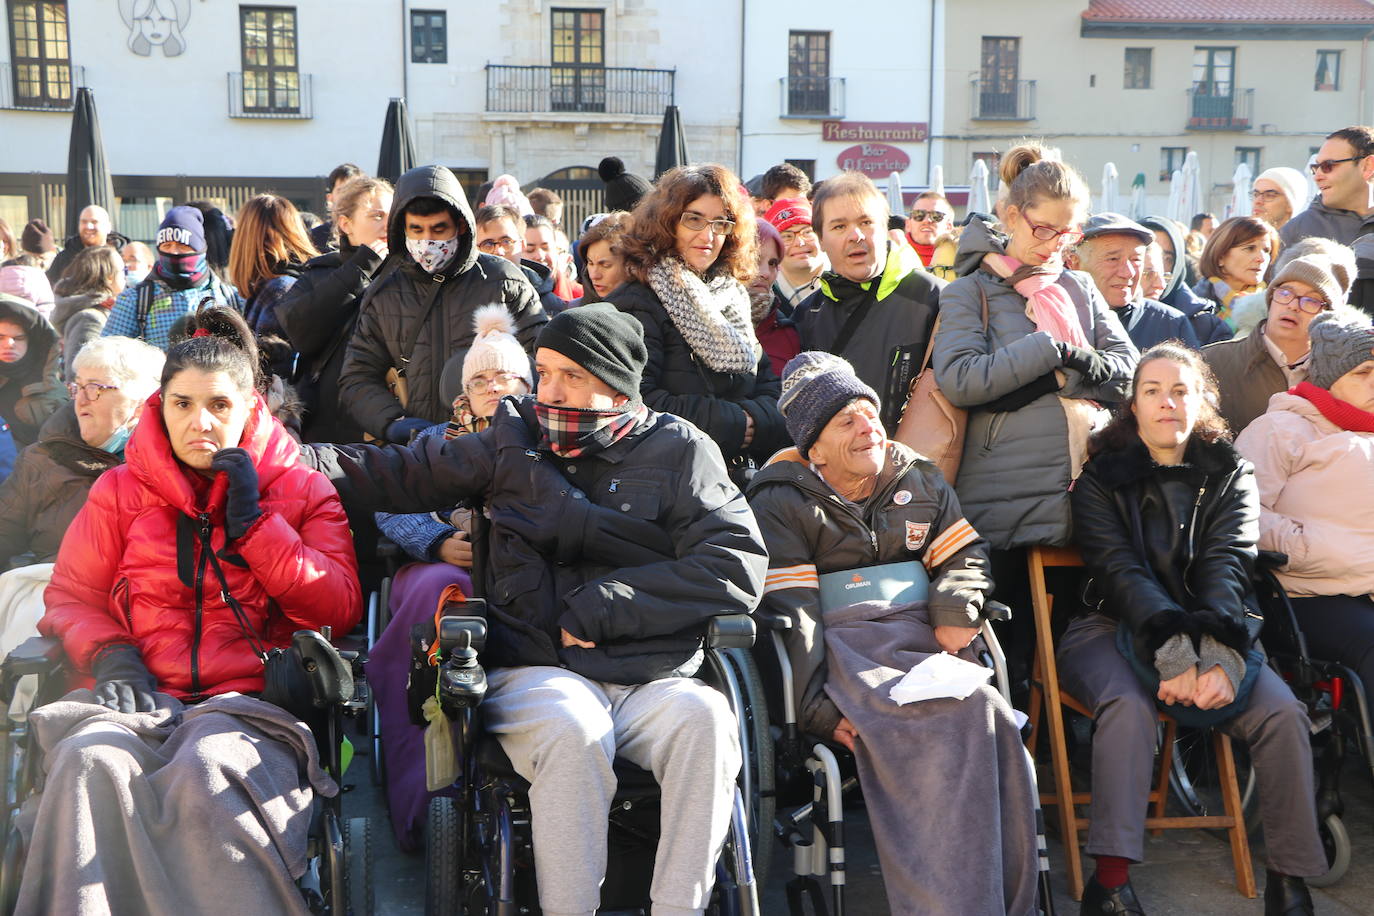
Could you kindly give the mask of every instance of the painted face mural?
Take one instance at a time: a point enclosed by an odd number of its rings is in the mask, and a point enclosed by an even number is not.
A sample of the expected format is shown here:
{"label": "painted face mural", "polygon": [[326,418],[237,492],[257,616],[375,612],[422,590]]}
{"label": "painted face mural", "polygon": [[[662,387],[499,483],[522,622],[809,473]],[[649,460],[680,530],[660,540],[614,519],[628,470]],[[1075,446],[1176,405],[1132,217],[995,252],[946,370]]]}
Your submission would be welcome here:
{"label": "painted face mural", "polygon": [[170,57],[182,55],[187,46],[183,33],[190,14],[190,0],[119,0],[118,5],[121,17],[129,30],[127,46],[135,54],[148,57],[155,46],[161,47],[164,55]]}

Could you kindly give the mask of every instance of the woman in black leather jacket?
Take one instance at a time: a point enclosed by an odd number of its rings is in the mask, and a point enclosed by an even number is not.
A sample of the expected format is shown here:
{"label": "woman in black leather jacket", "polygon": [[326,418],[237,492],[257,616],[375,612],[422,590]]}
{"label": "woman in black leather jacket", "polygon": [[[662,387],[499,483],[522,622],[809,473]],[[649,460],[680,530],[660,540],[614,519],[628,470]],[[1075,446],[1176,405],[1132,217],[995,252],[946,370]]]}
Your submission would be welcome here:
{"label": "woman in black leather jacket", "polygon": [[1225,423],[1216,412],[1216,384],[1197,352],[1170,341],[1145,352],[1136,368],[1131,399],[1090,443],[1091,456],[1071,493],[1075,536],[1091,578],[1096,611],[1071,622],[1056,651],[1063,688],[1094,711],[1092,810],[1086,851],[1097,859],[1097,870],[1085,890],[1082,912],[1143,913],[1127,877],[1129,863],[1141,861],[1158,708],[1190,727],[1217,727],[1248,744],[1257,778],[1269,865],[1265,897],[1267,914],[1312,913],[1312,902],[1302,877],[1325,873],[1326,861],[1318,835],[1307,715],[1283,681],[1264,665],[1254,639],[1260,622],[1250,588],[1257,551],[1259,500],[1252,466],[1233,450]]}

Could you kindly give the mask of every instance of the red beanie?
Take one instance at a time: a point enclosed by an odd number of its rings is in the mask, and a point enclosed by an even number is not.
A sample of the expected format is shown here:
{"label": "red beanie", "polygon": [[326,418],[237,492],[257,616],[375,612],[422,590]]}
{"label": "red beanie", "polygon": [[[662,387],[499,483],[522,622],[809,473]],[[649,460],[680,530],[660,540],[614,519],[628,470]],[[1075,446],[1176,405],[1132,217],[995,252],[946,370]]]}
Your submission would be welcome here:
{"label": "red beanie", "polygon": [[777,199],[763,217],[780,233],[799,225],[811,226],[812,222],[812,210],[810,202],[804,198]]}

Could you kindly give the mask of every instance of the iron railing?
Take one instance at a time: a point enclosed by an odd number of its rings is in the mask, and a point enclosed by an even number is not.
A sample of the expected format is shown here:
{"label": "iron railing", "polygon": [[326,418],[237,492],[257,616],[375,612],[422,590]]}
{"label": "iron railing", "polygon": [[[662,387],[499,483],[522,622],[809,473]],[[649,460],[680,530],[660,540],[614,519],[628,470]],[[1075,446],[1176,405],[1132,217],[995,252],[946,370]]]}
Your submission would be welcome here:
{"label": "iron railing", "polygon": [[843,118],[845,114],[845,79],[841,77],[785,77],[780,79],[780,117],[821,118]]}
{"label": "iron railing", "polygon": [[0,62],[0,110],[72,111],[77,88],[85,86],[85,67],[73,66],[68,62],[26,63],[15,66],[8,62]]}
{"label": "iron railing", "polygon": [[292,71],[263,71],[231,72],[227,74],[228,112],[230,118],[267,119],[313,119],[313,75]]}
{"label": "iron railing", "polygon": [[674,103],[676,71],[636,68],[615,68],[595,66],[535,66],[489,64],[485,67],[487,83],[486,111],[493,113],[545,113],[564,112],[633,115],[661,115],[666,107]]}
{"label": "iron railing", "polygon": [[1034,120],[1036,116],[1036,80],[985,80],[975,77],[970,83],[971,100],[970,104],[971,120]]}
{"label": "iron railing", "polygon": [[1215,86],[1197,85],[1187,91],[1187,130],[1246,131],[1251,128],[1253,115],[1253,89],[1241,89],[1231,86],[1220,92]]}

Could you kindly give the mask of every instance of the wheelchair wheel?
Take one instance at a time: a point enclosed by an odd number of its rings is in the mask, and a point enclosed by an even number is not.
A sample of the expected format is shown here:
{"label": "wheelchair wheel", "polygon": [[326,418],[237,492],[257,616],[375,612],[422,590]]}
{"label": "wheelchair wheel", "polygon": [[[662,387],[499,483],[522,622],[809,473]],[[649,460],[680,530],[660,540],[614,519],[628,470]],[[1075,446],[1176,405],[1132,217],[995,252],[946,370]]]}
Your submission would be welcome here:
{"label": "wheelchair wheel", "polygon": [[1340,817],[1332,813],[1319,826],[1319,831],[1329,867],[1325,874],[1307,878],[1306,883],[1313,887],[1326,887],[1338,883],[1348,870],[1351,858],[1351,841]]}
{"label": "wheelchair wheel", "polygon": [[343,825],[345,897],[346,916],[372,916],[375,903],[373,877],[372,833],[370,819],[357,817],[346,820]]}
{"label": "wheelchair wheel", "polygon": [[[1179,727],[1173,747],[1169,779],[1171,793],[1189,816],[1221,815],[1225,812],[1210,731]],[[1232,743],[1241,798],[1241,808],[1248,831],[1253,832],[1258,825],[1258,802],[1256,777],[1247,749],[1241,743]]]}
{"label": "wheelchair wheel", "polygon": [[455,798],[440,796],[431,799],[428,808],[425,851],[426,859],[426,885],[425,908],[426,916],[461,916],[465,912],[463,866],[463,818]]}
{"label": "wheelchair wheel", "polygon": [[727,649],[722,652],[735,671],[747,703],[746,731],[749,737],[750,747],[744,763],[751,768],[751,798],[744,800],[749,807],[751,834],[749,838],[756,885],[761,888],[765,887],[773,851],[773,825],[776,807],[776,775],[773,740],[768,715],[767,699],[757,665],[751,653],[741,649]]}

